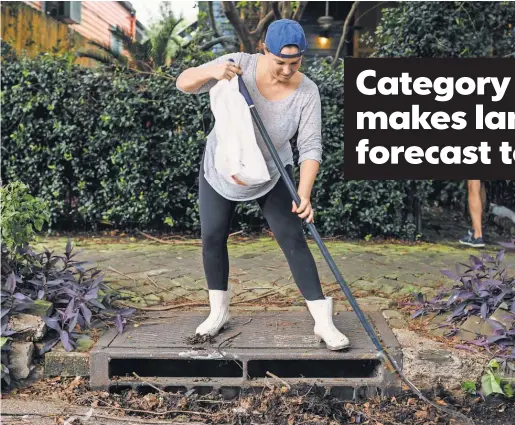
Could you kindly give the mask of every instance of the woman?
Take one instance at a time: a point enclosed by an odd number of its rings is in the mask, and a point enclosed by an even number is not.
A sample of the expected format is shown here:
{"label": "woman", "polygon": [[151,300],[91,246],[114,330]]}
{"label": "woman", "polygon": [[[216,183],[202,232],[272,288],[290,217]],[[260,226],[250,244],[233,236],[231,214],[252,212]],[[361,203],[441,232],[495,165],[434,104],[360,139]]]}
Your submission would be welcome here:
{"label": "woman", "polygon": [[264,45],[264,55],[240,53],[228,54],[200,66],[186,70],[177,78],[177,88],[183,92],[197,94],[208,92],[221,79],[231,79],[237,75],[243,79],[259,113],[284,165],[293,181],[293,157],[290,142],[297,132],[297,144],[299,152],[300,180],[298,188],[301,204],[296,206],[255,124],[254,128],[256,139],[267,165],[271,179],[263,185],[247,186],[236,180],[236,184],[231,184],[218,175],[214,165],[214,159],[217,142],[214,130],[209,134],[201,165],[199,189],[200,213],[204,268],[209,290],[210,315],[195,331],[200,335],[215,336],[228,320],[231,289],[228,284],[229,264],[227,242],[230,225],[237,201],[256,200],[260,207],[291,268],[292,275],[315,321],[314,332],[319,342],[323,340],[330,350],[341,350],[349,345],[348,338],[337,330],[332,321],[332,297],[324,298],[315,262],[306,242],[302,227],[302,218],[312,223],[314,214],[310,201],[311,192],[321,161],[321,104],[317,86],[307,77],[298,71],[307,45],[303,28],[295,21],[283,19],[274,22],[269,26]]}

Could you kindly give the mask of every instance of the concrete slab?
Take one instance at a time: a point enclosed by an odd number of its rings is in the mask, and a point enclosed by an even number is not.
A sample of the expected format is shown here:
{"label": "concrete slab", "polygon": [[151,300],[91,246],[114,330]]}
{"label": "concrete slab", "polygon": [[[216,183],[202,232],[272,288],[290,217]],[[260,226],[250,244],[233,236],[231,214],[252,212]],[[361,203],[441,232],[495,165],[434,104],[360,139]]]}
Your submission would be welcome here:
{"label": "concrete slab", "polygon": [[[149,383],[166,391],[185,390],[202,387],[205,391],[218,390],[223,394],[231,394],[241,388],[262,387],[274,380],[266,372],[272,373],[290,384],[305,383],[326,387],[337,397],[355,400],[381,394],[386,395],[395,394],[400,388],[400,382],[386,370],[373,345],[354,313],[345,311],[334,316],[335,325],[351,340],[351,348],[345,351],[330,351],[317,342],[313,334],[313,321],[308,312],[290,312],[280,311],[255,313],[233,317],[225,330],[210,343],[192,345],[187,339],[194,335],[195,328],[206,318],[206,313],[178,313],[160,322],[150,319],[149,325],[142,323],[138,327],[130,326],[119,336],[114,329],[105,334],[97,343],[91,353],[90,385],[92,389],[116,391],[125,388],[149,387]],[[370,312],[368,316],[387,349],[402,367],[402,351],[394,335],[380,312]],[[132,373],[137,374],[141,379],[137,379]]]}

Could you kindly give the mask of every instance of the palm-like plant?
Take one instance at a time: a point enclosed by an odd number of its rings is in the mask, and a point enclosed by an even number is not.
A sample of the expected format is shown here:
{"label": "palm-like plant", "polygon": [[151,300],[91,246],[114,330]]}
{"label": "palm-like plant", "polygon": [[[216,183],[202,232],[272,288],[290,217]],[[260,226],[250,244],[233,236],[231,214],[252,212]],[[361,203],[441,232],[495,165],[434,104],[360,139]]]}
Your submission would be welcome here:
{"label": "palm-like plant", "polygon": [[112,34],[121,41],[125,51],[120,53],[112,50],[110,46],[93,40],[89,42],[94,48],[78,51],[76,56],[90,58],[107,65],[127,67],[137,71],[152,72],[162,67],[169,65],[176,60],[184,59],[199,52],[204,52],[210,49],[216,44],[221,42],[236,41],[229,37],[219,37],[212,39],[216,32],[198,30],[190,34],[191,38],[187,39],[179,35],[184,28],[185,19],[175,17],[168,3],[163,3],[161,7],[161,19],[149,27],[146,38],[141,42],[135,40],[121,28],[112,29]]}
{"label": "palm-like plant", "polygon": [[125,66],[137,70],[151,70],[164,65],[170,60],[180,47],[183,42],[182,38],[177,34],[177,29],[182,20],[171,17],[154,28],[150,29],[149,34],[144,41],[140,42],[133,39],[129,34],[119,27],[112,30],[113,36],[117,37],[121,42],[125,51],[120,53],[115,51],[108,45],[91,39],[89,43],[93,48],[78,51],[76,56],[90,58],[107,65]]}

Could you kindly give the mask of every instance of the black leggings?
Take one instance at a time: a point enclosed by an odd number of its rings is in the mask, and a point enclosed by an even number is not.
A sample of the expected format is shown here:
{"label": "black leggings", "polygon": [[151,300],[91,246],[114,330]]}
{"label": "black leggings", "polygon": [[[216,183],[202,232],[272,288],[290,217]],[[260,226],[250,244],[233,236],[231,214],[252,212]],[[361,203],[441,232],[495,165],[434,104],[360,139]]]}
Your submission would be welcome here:
{"label": "black leggings", "polygon": [[[301,293],[306,300],[313,300],[324,299],[316,264],[304,236],[301,219],[295,214],[291,212],[292,202],[289,192],[285,183],[281,178],[272,190],[257,201],[279,245],[286,257],[294,279]],[[229,271],[229,260],[227,242],[231,223],[237,202],[226,199],[216,192],[205,179],[202,160],[200,171],[199,195],[203,262],[209,290],[227,290]],[[287,170],[293,181],[292,167],[288,166]]]}

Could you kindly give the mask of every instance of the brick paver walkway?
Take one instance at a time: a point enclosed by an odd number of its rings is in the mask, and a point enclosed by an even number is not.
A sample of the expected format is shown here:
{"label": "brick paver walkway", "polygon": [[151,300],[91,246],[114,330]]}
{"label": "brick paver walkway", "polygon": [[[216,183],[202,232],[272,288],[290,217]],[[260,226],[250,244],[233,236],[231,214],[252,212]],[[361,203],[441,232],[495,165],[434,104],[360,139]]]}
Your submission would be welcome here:
{"label": "brick paver walkway", "polygon": [[[105,272],[105,279],[113,289],[121,291],[126,298],[125,302],[136,307],[193,302],[207,302],[207,290],[202,263],[201,246],[183,244],[169,245],[144,239],[125,243],[111,243],[107,239],[100,242],[72,240],[75,250],[84,250],[76,257],[81,260],[88,260]],[[427,244],[412,246],[393,244],[374,244],[327,241],[326,245],[363,309],[370,310],[386,309],[397,298],[409,293],[418,292],[431,295],[444,283],[453,283],[440,273],[441,268],[454,268],[457,262],[468,263],[469,254],[480,254],[477,250],[441,244]],[[244,309],[263,309],[263,300],[267,308],[305,309],[305,305],[292,277],[287,263],[275,240],[267,237],[257,240],[229,243],[230,264],[230,278],[234,291],[234,301],[252,300],[269,292],[270,296],[261,299],[254,307],[245,305]],[[315,243],[309,243],[315,257],[325,292],[336,299],[336,309],[345,309],[348,303]],[[64,252],[65,238],[61,237],[42,241],[37,245],[56,249],[56,253]],[[507,252],[507,262],[513,263],[515,254]],[[495,254],[497,247],[493,246],[486,250],[491,254]]]}

